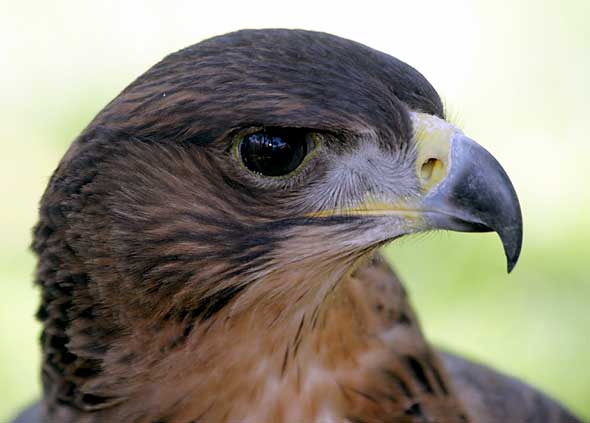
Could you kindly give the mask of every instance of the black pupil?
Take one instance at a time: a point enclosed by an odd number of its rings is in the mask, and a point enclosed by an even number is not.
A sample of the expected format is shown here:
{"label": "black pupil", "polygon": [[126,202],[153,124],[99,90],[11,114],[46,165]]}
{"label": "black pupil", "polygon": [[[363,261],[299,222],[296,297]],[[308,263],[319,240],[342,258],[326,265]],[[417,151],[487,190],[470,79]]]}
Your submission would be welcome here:
{"label": "black pupil", "polygon": [[243,138],[239,146],[239,151],[243,162],[246,167],[252,171],[267,176],[283,176],[295,170],[302,162],[308,151],[307,134],[302,130],[297,129],[281,130],[267,130],[258,132],[247,135]]}

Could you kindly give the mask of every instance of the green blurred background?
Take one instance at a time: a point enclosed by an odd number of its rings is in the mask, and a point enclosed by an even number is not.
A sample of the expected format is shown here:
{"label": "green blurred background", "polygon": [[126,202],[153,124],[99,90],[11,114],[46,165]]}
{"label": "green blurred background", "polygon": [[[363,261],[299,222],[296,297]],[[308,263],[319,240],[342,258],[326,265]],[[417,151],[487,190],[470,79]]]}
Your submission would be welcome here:
{"label": "green blurred background", "polygon": [[425,74],[445,99],[450,116],[466,133],[491,150],[508,171],[520,195],[525,221],[525,242],[521,260],[514,273],[507,277],[500,242],[493,234],[474,235],[439,233],[401,240],[385,250],[407,284],[428,336],[438,344],[521,377],[561,400],[586,419],[590,417],[590,251],[590,45],[590,1],[435,1],[427,2],[357,2],[353,5],[314,1],[272,2],[182,2],[128,1],[78,2],[70,1],[2,3],[0,22],[0,179],[0,299],[0,422],[6,422],[17,409],[39,396],[37,336],[40,328],[33,320],[38,294],[31,284],[35,261],[27,248],[39,198],[48,179],[68,144],[93,116],[131,80],[168,53],[213,35],[244,27],[297,27],[331,32],[369,45],[405,60]]}

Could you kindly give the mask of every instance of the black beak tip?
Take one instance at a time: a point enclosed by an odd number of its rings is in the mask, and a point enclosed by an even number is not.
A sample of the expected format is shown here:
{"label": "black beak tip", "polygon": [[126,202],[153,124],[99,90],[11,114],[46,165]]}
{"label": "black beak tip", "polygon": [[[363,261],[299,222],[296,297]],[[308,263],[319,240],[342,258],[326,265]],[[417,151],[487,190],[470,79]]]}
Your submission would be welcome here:
{"label": "black beak tip", "polygon": [[510,274],[516,265],[516,264],[518,260],[518,255],[512,257],[507,255],[507,273]]}
{"label": "black beak tip", "polygon": [[471,213],[474,218],[499,234],[503,245],[507,261],[507,270],[510,274],[516,265],[520,255],[523,238],[523,227],[522,214],[519,200],[513,185],[505,171],[495,158],[485,149],[467,138],[463,138],[463,146],[466,150],[465,157],[470,157],[464,166],[462,174],[469,176],[461,178],[462,182],[456,190],[465,208],[472,206]]}
{"label": "black beak tip", "polygon": [[513,226],[508,230],[499,232],[499,234],[502,241],[507,261],[507,272],[511,273],[518,261],[520,256],[523,236],[522,233],[522,222],[517,223],[519,224]]}

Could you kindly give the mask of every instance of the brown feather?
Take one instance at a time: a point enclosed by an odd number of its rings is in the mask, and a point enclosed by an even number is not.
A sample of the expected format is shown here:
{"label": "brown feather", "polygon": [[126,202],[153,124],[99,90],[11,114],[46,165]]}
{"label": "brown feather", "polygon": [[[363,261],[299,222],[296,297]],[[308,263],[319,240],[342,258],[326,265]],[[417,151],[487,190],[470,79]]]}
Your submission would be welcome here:
{"label": "brown feather", "polygon": [[[394,185],[401,195],[411,195],[415,160],[410,109],[443,117],[442,102],[426,78],[405,63],[359,44],[330,35],[303,31],[243,31],[211,39],[169,56],[131,84],[103,110],[72,144],[53,176],[42,199],[33,248],[39,258],[36,281],[43,293],[38,318],[43,321],[43,379],[46,420],[53,422],[191,422],[256,421],[445,422],[478,421],[490,395],[474,399],[465,393],[486,371],[447,372],[440,359],[425,340],[399,281],[373,252],[392,237],[363,238],[377,223],[349,216],[308,219],[322,201],[342,201],[341,187],[324,183],[333,163],[363,142],[373,141],[401,174],[413,176]],[[237,167],[230,152],[236,134],[250,127],[306,128],[321,138],[329,153],[317,159],[302,177],[264,182]]]}

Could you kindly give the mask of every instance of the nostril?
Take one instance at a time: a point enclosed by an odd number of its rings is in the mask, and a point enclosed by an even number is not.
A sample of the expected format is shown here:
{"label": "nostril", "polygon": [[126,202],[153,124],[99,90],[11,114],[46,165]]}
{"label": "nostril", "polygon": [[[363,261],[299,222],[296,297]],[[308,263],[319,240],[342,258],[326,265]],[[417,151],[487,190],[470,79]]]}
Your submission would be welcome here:
{"label": "nostril", "polygon": [[421,168],[421,176],[422,180],[426,182],[439,177],[441,172],[443,171],[443,163],[439,159],[433,158],[428,158],[423,164]]}

